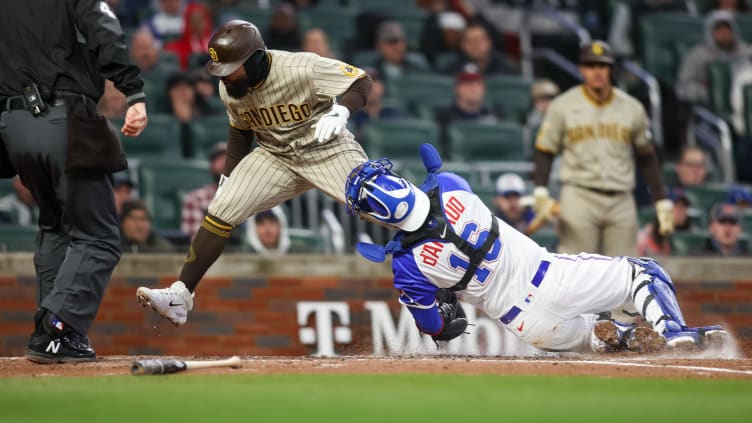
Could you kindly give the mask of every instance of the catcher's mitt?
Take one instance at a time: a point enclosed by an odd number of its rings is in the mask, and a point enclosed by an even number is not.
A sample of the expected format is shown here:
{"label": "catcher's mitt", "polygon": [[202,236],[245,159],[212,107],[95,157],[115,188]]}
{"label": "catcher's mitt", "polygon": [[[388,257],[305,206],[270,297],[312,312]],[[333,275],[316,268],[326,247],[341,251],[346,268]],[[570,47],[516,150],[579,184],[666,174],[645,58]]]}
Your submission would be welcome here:
{"label": "catcher's mitt", "polygon": [[444,328],[440,334],[432,336],[434,341],[449,341],[464,333],[468,323],[464,310],[458,301],[456,293],[448,289],[440,289],[436,296],[439,310],[444,322]]}

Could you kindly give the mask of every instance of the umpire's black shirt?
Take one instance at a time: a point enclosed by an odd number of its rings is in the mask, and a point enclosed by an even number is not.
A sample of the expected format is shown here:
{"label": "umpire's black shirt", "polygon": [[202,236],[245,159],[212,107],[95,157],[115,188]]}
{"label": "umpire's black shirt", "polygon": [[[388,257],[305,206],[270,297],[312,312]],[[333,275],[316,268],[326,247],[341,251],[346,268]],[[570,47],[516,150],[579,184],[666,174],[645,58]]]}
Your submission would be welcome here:
{"label": "umpire's black shirt", "polygon": [[[131,64],[123,32],[117,18],[104,1],[94,0],[22,0],[18,1],[2,0],[0,4],[0,98],[21,95],[23,87],[30,82],[36,82],[44,96],[46,92],[66,91],[84,94],[97,101],[104,92],[104,78],[112,80],[117,88],[127,96],[129,105],[144,100],[143,85],[138,67]],[[29,30],[19,31],[21,27]]]}

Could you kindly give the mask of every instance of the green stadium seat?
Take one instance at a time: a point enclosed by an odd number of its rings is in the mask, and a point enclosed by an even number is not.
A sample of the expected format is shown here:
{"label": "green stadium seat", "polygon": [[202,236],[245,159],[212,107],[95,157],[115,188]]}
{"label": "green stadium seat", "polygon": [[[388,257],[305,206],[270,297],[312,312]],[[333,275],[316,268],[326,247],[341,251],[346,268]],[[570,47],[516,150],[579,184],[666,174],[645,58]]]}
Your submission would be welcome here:
{"label": "green stadium seat", "polygon": [[37,227],[35,226],[13,225],[0,225],[0,252],[9,251],[34,251],[36,245]]}
{"label": "green stadium seat", "polygon": [[512,122],[505,122],[490,124],[471,122],[458,122],[450,125],[448,131],[448,150],[450,159],[456,161],[505,161],[524,160],[525,156],[522,126]]}
{"label": "green stadium seat", "polygon": [[[171,158],[175,159],[181,157],[180,137],[181,135],[181,125],[179,121],[170,115],[154,114],[150,114],[147,127],[138,137],[128,137],[121,134],[120,138],[128,159],[152,159]],[[123,120],[112,121],[118,130],[122,127]]]}
{"label": "green stadium seat", "polygon": [[652,223],[656,213],[654,207],[643,207],[638,210],[638,221],[640,228],[649,223]]}
{"label": "green stadium seat", "polygon": [[737,22],[737,27],[742,37],[748,44],[752,42],[752,15],[748,13],[744,14],[737,14],[736,18]]}
{"label": "green stadium seat", "polygon": [[300,228],[289,228],[288,231],[290,238],[290,247],[289,252],[292,253],[317,254],[323,254],[325,251],[323,237],[317,232],[312,230]]}
{"label": "green stadium seat", "polygon": [[215,14],[217,26],[232,19],[240,19],[252,22],[263,32],[266,30],[271,20],[273,12],[272,8],[263,9],[251,6],[244,6],[228,6],[219,8]]}
{"label": "green stadium seat", "polygon": [[218,142],[223,141],[227,141],[229,124],[226,114],[221,114],[202,117],[192,120],[189,125],[189,137],[192,148],[194,158],[202,159],[206,159],[213,146]]}
{"label": "green stadium seat", "polygon": [[704,35],[703,22],[702,18],[681,14],[666,13],[649,15],[642,17],[639,23],[642,37],[642,60],[647,71],[663,82],[672,86],[677,75],[681,57],[680,53],[703,41]]}
{"label": "green stadium seat", "polygon": [[440,53],[435,57],[434,62],[434,67],[437,71],[444,72],[458,60],[459,54],[453,51],[448,52],[444,52]]}
{"label": "green stadium seat", "polygon": [[361,68],[374,67],[380,56],[378,51],[374,50],[365,50],[356,52],[350,57],[349,62],[353,65]]}
{"label": "green stadium seat", "polygon": [[149,103],[149,113],[166,113],[170,110],[169,101],[167,97],[167,93],[166,84],[169,72],[170,71],[154,70],[156,71],[142,73],[142,76],[144,83],[143,89]]}
{"label": "green stadium seat", "polygon": [[491,211],[495,210],[493,199],[495,194],[495,190],[494,186],[483,185],[479,185],[471,186],[473,191],[483,202]]}
{"label": "green stadium seat", "polygon": [[398,98],[404,102],[412,113],[424,119],[433,119],[436,107],[449,106],[453,100],[454,92],[454,83],[453,78],[445,75],[431,74],[421,74],[419,75],[405,75],[399,78],[395,78],[389,81],[387,87],[387,92],[390,97]]}
{"label": "green stadium seat", "polygon": [[744,111],[744,117],[746,136],[748,140],[752,140],[752,84],[748,84],[743,87]]}
{"label": "green stadium seat", "polygon": [[139,168],[140,194],[151,214],[154,227],[158,230],[180,230],[182,198],[188,192],[211,182],[208,162],[199,160],[151,160],[140,163]]}
{"label": "green stadium seat", "polygon": [[321,5],[314,7],[303,10],[299,15],[301,30],[303,31],[314,28],[320,28],[324,30],[329,38],[340,42],[352,38],[355,34],[355,10],[346,7],[325,5]]}
{"label": "green stadium seat", "polygon": [[407,38],[408,47],[414,50],[418,50],[420,46],[420,39],[428,14],[425,10],[420,9],[416,7],[411,7],[408,5],[403,4],[390,9],[386,13],[390,19],[400,23],[405,31]]}
{"label": "green stadium seat", "polygon": [[364,11],[377,11],[384,12],[407,7],[412,8],[416,7],[415,0],[348,0],[348,4],[352,5]]}
{"label": "green stadium seat", "polygon": [[689,199],[693,207],[697,208],[707,213],[714,204],[724,202],[726,199],[728,192],[728,187],[722,184],[705,184],[700,186],[685,188],[685,193]]}
{"label": "green stadium seat", "polygon": [[374,121],[365,126],[363,130],[368,156],[374,159],[385,157],[395,160],[401,160],[414,161],[419,159],[419,147],[424,143],[430,143],[438,147],[438,128],[433,122],[408,119],[400,120]]}
{"label": "green stadium seat", "polygon": [[487,93],[487,101],[493,104],[495,108],[503,111],[504,115],[507,119],[519,122],[524,122],[528,113],[532,107],[531,102],[531,81],[520,77],[507,76],[503,77],[490,77],[486,79]]}
{"label": "green stadium seat", "polygon": [[703,231],[698,231],[696,232],[678,232],[673,234],[671,238],[671,249],[672,255],[695,255],[700,254],[709,236],[707,232]]}
{"label": "green stadium seat", "polygon": [[558,244],[558,237],[556,231],[552,228],[542,228],[530,236],[530,238],[551,252],[555,252]]}
{"label": "green stadium seat", "polygon": [[706,69],[707,76],[710,105],[711,110],[720,116],[727,119],[731,117],[732,113],[730,101],[731,79],[731,64],[727,61],[717,61],[709,64]]}

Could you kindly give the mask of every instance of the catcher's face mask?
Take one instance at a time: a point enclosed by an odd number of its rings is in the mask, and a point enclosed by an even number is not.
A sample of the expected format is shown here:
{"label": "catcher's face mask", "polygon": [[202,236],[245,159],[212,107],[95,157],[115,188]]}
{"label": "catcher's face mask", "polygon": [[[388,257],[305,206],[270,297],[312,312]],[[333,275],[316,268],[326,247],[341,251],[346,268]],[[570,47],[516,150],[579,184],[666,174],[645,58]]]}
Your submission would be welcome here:
{"label": "catcher's face mask", "polygon": [[347,208],[348,213],[354,216],[364,213],[391,227],[407,231],[414,231],[420,228],[429,212],[430,206],[427,195],[418,189],[412,184],[399,176],[392,171],[393,163],[387,159],[367,161],[353,169],[348,177],[345,189]]}

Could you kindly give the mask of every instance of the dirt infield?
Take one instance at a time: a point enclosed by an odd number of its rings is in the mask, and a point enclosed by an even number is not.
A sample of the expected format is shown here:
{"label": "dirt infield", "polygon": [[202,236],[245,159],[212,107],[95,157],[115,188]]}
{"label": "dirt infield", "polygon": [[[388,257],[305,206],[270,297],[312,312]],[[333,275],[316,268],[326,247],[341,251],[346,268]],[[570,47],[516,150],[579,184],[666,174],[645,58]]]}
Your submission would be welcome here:
{"label": "dirt infield", "polygon": [[[662,358],[609,357],[551,358],[490,358],[433,356],[381,358],[361,356],[350,356],[333,358],[244,357],[241,369],[207,369],[187,371],[182,374],[329,374],[402,374],[406,373],[443,374],[549,375],[583,375],[605,377],[724,379],[743,379],[752,380],[752,359]],[[46,365],[34,364],[21,357],[0,357],[0,377],[25,376],[122,376],[130,374],[130,368],[133,360],[154,357],[118,356],[106,356],[93,363]]]}

